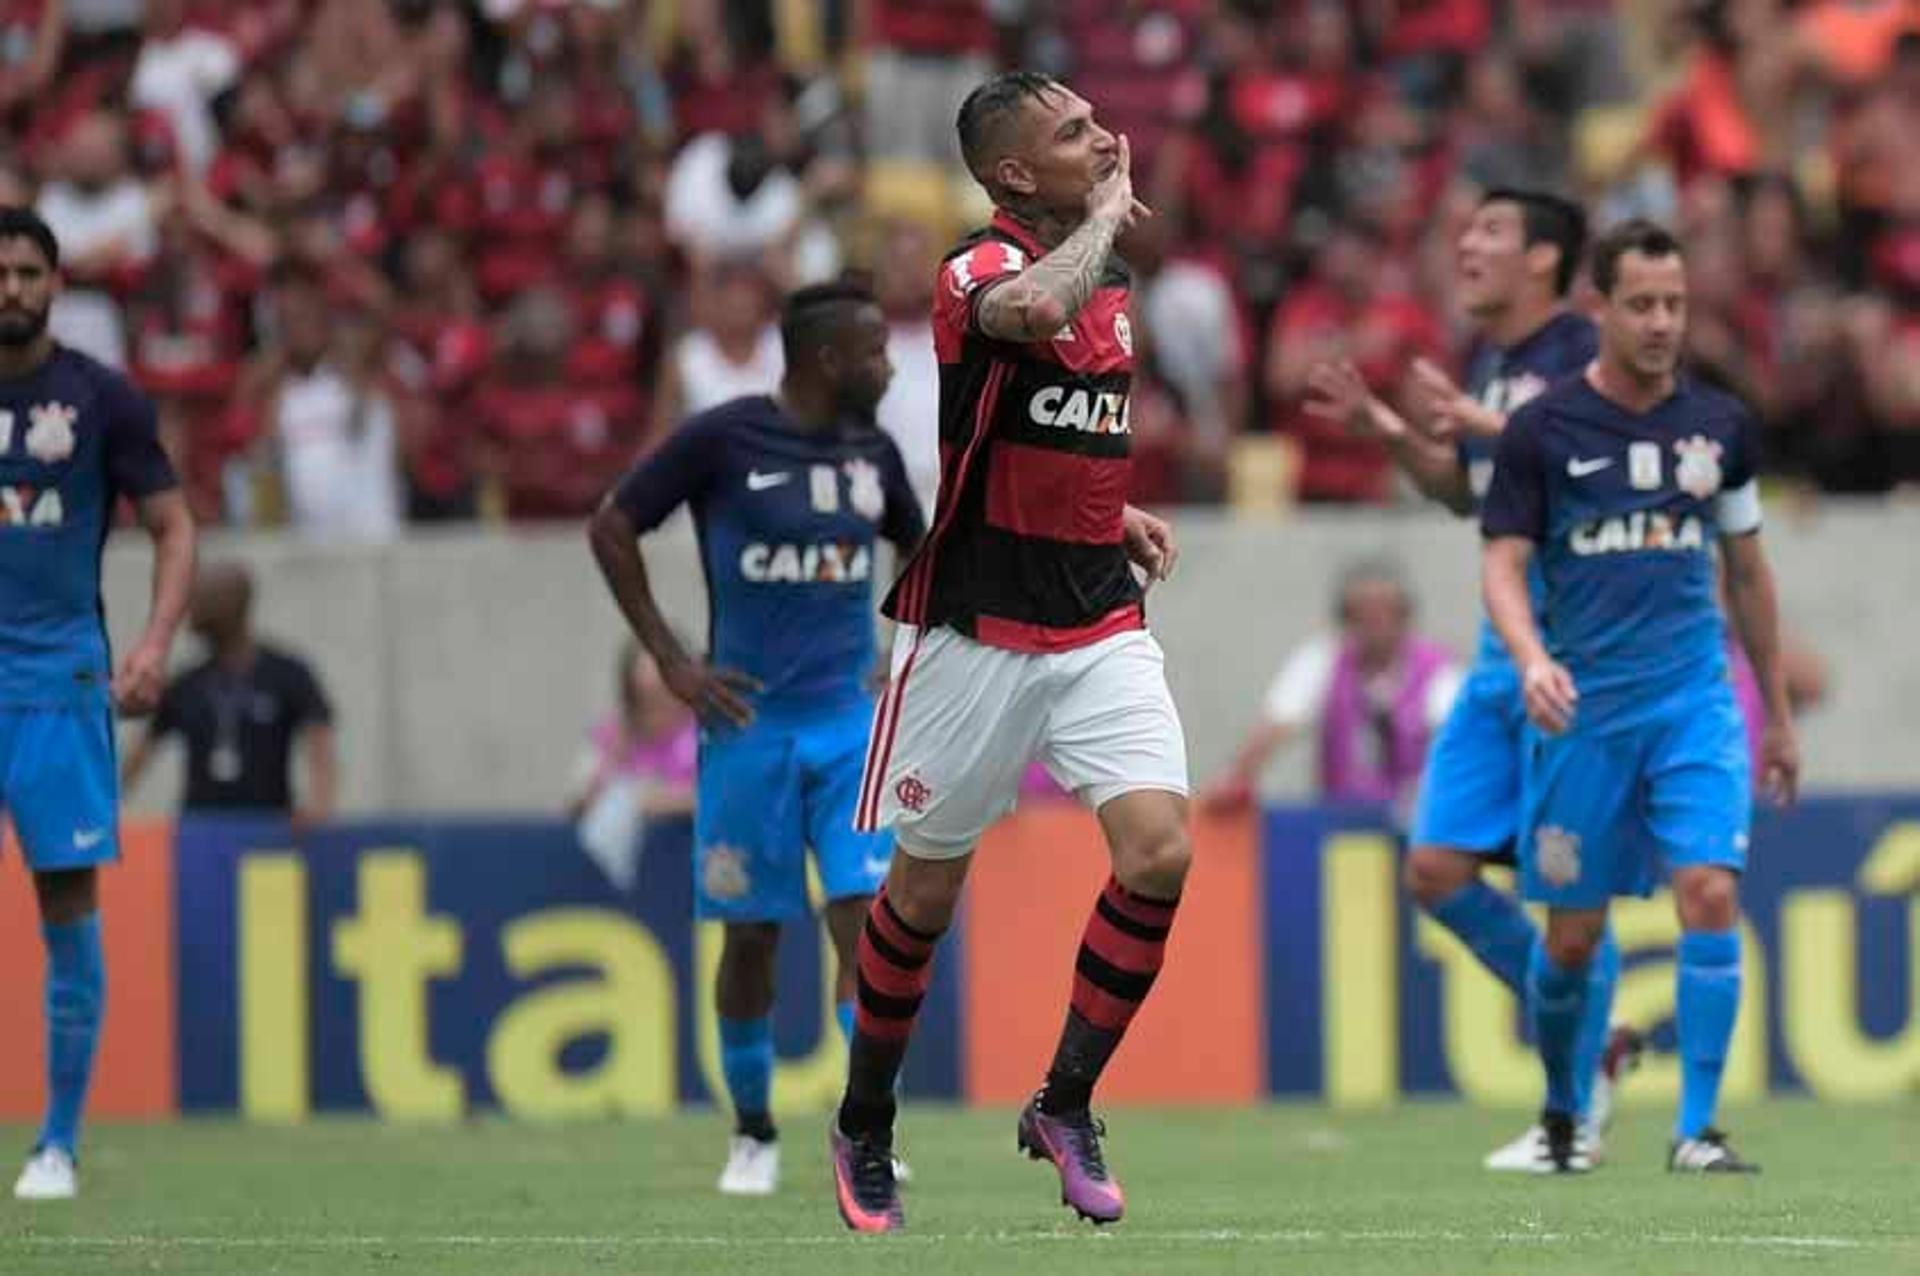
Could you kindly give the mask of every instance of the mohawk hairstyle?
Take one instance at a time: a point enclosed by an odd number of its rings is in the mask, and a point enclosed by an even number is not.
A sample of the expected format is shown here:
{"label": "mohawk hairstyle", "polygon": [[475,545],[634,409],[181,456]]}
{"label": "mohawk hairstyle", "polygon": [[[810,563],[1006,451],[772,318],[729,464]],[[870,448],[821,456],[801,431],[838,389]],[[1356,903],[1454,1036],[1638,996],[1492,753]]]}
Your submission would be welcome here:
{"label": "mohawk hairstyle", "polygon": [[995,75],[973,89],[961,105],[957,119],[957,129],[963,157],[971,173],[984,184],[988,181],[995,150],[1002,143],[1022,104],[1028,100],[1043,101],[1064,89],[1059,81],[1043,73],[1014,69]]}

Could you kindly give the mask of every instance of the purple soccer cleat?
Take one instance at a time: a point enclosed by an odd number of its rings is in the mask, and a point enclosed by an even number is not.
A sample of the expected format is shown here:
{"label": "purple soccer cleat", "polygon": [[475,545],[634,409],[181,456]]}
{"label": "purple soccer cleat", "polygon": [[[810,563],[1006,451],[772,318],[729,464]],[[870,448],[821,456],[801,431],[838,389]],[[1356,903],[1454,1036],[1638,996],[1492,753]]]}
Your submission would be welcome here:
{"label": "purple soccer cleat", "polygon": [[1106,1169],[1100,1141],[1106,1128],[1084,1111],[1074,1116],[1052,1116],[1039,1111],[1037,1097],[1022,1110],[1018,1127],[1018,1147],[1034,1160],[1051,1160],[1060,1175],[1062,1202],[1088,1221],[1098,1224],[1118,1222],[1124,1211],[1124,1193]]}
{"label": "purple soccer cleat", "polygon": [[848,1227],[858,1232],[876,1234],[898,1231],[904,1226],[904,1216],[897,1189],[890,1148],[875,1139],[850,1137],[842,1133],[837,1118],[830,1122],[829,1141],[839,1213]]}

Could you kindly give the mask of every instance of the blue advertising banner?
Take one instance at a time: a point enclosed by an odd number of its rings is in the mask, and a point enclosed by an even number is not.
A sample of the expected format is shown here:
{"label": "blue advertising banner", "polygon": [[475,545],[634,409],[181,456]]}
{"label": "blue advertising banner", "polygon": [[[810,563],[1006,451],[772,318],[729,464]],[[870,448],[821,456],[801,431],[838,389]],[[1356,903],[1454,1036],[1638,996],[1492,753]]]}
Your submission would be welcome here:
{"label": "blue advertising banner", "polygon": [[[650,825],[638,882],[623,896],[579,848],[571,827],[554,821],[416,821],[346,824],[297,839],[279,822],[189,819],[178,826],[176,855],[179,1096],[183,1110],[233,1110],[264,1119],[297,1120],[314,1111],[370,1109],[399,1119],[450,1120],[481,1107],[541,1118],[650,1113],[713,1098],[721,1088],[711,986],[721,947],[718,927],[691,923],[691,829],[686,819]],[[823,928],[795,926],[783,938],[778,977],[776,1111],[821,1109],[839,1097],[845,1050],[833,1016],[830,949]],[[958,959],[941,963],[904,1080],[912,1094],[949,1098],[959,1094]]]}
{"label": "blue advertising banner", "polygon": [[[1278,808],[1265,813],[1267,1032],[1271,1088],[1279,1095],[1320,1096],[1350,1107],[1390,1103],[1404,1094],[1456,1092],[1489,1103],[1536,1105],[1541,1078],[1514,999],[1456,940],[1412,909],[1398,884],[1401,854],[1384,812],[1361,808]],[[1920,798],[1904,797],[1810,799],[1793,810],[1760,812],[1742,895],[1746,978],[1725,1090],[1731,1100],[1775,1090],[1805,1090],[1826,1098],[1888,1098],[1920,1089]],[[1628,1091],[1633,1100],[1666,1101],[1678,1090],[1677,1066],[1672,1057],[1673,946],[1678,934],[1671,897],[1664,890],[1647,900],[1617,900],[1612,919],[1626,959],[1614,1016],[1652,1032],[1656,1051]]]}

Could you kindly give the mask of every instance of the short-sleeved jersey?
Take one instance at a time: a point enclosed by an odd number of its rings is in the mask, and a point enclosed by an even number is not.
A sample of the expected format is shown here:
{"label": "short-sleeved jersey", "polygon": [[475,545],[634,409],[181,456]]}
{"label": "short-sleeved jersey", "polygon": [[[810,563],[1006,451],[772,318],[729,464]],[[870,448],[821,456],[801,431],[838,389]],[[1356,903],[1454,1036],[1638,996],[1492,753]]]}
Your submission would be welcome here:
{"label": "short-sleeved jersey", "polygon": [[332,707],[318,678],[304,660],[266,644],[258,644],[252,664],[237,674],[208,659],[172,681],[163,695],[152,726],[155,736],[180,735],[186,744],[185,786],[181,804],[185,810],[256,810],[290,812],[293,803],[292,760],[294,743],[303,730],[332,722]]}
{"label": "short-sleeved jersey", "polygon": [[1021,344],[992,339],[978,328],[977,307],[988,291],[1023,272],[1047,251],[1022,224],[1002,212],[945,258],[936,281],[933,324],[940,383],[941,483],[931,535],[885,601],[886,614],[907,624],[950,627],[984,644],[1028,652],[1069,650],[1144,624],[1141,593],[1123,546],[1123,518],[1131,480],[1128,399],[1133,361],[1126,268],[1111,259],[1097,289],[1070,324],[1049,341]]}
{"label": "short-sleeved jersey", "polygon": [[[1468,358],[1466,392],[1487,409],[1508,417],[1563,378],[1580,374],[1597,354],[1597,333],[1592,321],[1584,316],[1563,310],[1513,346],[1502,347],[1486,341],[1478,342]],[[1457,451],[1476,502],[1484,500],[1493,475],[1497,438],[1472,437],[1461,439]],[[1482,670],[1510,667],[1510,658],[1490,621],[1483,616],[1475,664]],[[1537,567],[1531,572],[1537,614],[1542,588]]]}
{"label": "short-sleeved jersey", "polygon": [[56,346],[53,354],[29,375],[0,382],[0,705],[71,705],[104,695],[110,680],[110,660],[100,589],[102,552],[119,496],[137,499],[177,486],[175,473],[158,441],[154,407],[124,377],[79,352]]}
{"label": "short-sleeved jersey", "polygon": [[711,659],[746,672],[764,684],[756,704],[763,715],[820,711],[860,698],[875,664],[872,575],[876,533],[903,547],[919,540],[924,522],[895,444],[877,427],[854,425],[815,433],[796,424],[771,397],[750,395],[689,418],[661,448],[628,472],[613,497],[641,532],[654,528],[683,503],[692,509],[709,599]]}
{"label": "short-sleeved jersey", "polygon": [[1582,376],[1561,382],[1509,418],[1481,519],[1486,537],[1525,537],[1535,542],[1546,593],[1541,615],[1549,651],[1569,669],[1580,692],[1579,718],[1589,729],[1631,724],[1638,712],[1684,686],[1726,684],[1725,628],[1717,597],[1714,551],[1719,537],[1756,532],[1760,525],[1751,418],[1739,401],[1684,379],[1675,393],[1646,414],[1634,414],[1604,397]]}

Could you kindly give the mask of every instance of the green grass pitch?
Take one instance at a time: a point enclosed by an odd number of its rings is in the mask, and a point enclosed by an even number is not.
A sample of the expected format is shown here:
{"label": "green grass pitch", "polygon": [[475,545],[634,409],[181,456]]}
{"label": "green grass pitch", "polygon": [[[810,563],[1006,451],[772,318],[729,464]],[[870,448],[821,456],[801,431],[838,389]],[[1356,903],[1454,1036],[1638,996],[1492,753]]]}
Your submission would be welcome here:
{"label": "green grass pitch", "polygon": [[[1015,1156],[1012,1113],[909,1106],[900,1139],[919,1176],[907,1192],[908,1233],[894,1238],[856,1238],[842,1231],[832,1206],[819,1117],[785,1125],[781,1194],[766,1201],[721,1200],[713,1191],[726,1129],[716,1115],[601,1125],[541,1127],[482,1120],[460,1127],[424,1129],[340,1120],[287,1129],[212,1122],[96,1127],[88,1142],[80,1202],[32,1206],[0,1199],[0,1273],[35,1273],[614,1273],[1018,1273],[1310,1272],[1315,1273],[1639,1273],[1920,1272],[1920,1102],[1895,1107],[1848,1108],[1782,1101],[1729,1114],[1742,1149],[1767,1167],[1756,1179],[1673,1178],[1663,1171],[1663,1116],[1643,1107],[1622,1114],[1605,1168],[1580,1179],[1543,1179],[1482,1173],[1480,1155],[1518,1130],[1522,1116],[1449,1104],[1411,1104],[1392,1112],[1353,1117],[1307,1107],[1194,1111],[1119,1109],[1109,1112],[1111,1161],[1128,1189],[1130,1215],[1119,1227],[1097,1232],[1060,1208],[1051,1170]],[[31,1132],[17,1127],[5,1131],[23,1151]]]}

